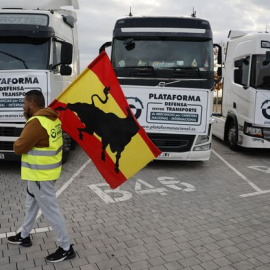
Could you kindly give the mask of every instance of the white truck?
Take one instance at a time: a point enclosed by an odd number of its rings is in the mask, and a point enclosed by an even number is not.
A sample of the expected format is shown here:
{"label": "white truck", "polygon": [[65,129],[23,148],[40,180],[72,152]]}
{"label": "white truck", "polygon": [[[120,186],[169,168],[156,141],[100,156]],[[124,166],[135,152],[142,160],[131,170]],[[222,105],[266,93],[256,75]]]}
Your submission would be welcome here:
{"label": "white truck", "polygon": [[[25,120],[23,116],[23,99],[27,91],[34,89],[41,90],[45,97],[46,106],[50,104],[60,93],[64,89],[76,78],[79,73],[79,57],[77,27],[76,24],[77,20],[75,9],[79,8],[77,0],[59,0],[55,1],[47,0],[41,0],[37,1],[29,0],[1,0],[0,5],[0,160],[16,160],[18,158],[13,151],[13,144],[20,134],[24,126]],[[67,134],[64,135],[63,159],[66,159],[73,142]]]}
{"label": "white truck", "polygon": [[214,80],[213,49],[213,39],[211,27],[207,20],[191,17],[151,17],[129,16],[116,21],[113,33],[113,40],[101,46],[100,51],[111,45],[111,62],[129,104],[140,124],[146,131],[149,137],[162,152],[158,159],[177,160],[208,160],[211,152],[211,141],[212,133],[211,128]]}
{"label": "white truck", "polygon": [[261,32],[259,33],[250,33],[234,30],[229,33],[224,65],[223,76],[222,98],[216,99],[220,104],[214,104],[214,114],[213,135],[227,142],[231,149],[236,150],[240,147],[251,148],[270,148],[270,34]]}

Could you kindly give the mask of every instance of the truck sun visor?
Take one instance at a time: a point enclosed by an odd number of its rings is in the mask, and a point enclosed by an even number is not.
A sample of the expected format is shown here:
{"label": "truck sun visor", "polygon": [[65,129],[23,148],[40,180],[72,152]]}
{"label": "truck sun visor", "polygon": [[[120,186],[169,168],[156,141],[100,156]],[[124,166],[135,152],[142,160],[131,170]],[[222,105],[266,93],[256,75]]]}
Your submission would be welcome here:
{"label": "truck sun visor", "polygon": [[19,36],[33,38],[50,38],[54,36],[55,34],[54,29],[51,27],[46,26],[28,25],[8,24],[3,24],[5,25],[0,25],[0,37],[6,37]]}

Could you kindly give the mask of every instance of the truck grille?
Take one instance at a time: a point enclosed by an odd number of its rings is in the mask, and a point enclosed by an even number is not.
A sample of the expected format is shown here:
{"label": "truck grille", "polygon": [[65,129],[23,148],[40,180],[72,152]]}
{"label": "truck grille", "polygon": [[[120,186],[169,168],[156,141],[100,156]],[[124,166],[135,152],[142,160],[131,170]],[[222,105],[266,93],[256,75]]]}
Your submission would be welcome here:
{"label": "truck grille", "polygon": [[22,131],[22,128],[6,127],[0,127],[0,151],[13,151],[13,141],[1,141],[1,137],[19,137]]}
{"label": "truck grille", "polygon": [[163,152],[183,152],[190,151],[194,141],[195,137],[195,135],[188,135],[168,134],[164,134],[148,133],[147,135],[158,148]]}
{"label": "truck grille", "polygon": [[0,127],[0,136],[13,137],[19,137],[22,131],[22,128],[6,127]]}
{"label": "truck grille", "polygon": [[12,142],[0,141],[0,151],[13,151],[13,143],[15,142]]}

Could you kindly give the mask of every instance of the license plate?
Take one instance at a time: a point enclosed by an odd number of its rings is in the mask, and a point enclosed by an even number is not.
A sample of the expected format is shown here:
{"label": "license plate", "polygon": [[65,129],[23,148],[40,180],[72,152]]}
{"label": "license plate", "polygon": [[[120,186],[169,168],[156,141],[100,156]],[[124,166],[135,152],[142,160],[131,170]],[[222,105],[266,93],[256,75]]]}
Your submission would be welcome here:
{"label": "license plate", "polygon": [[164,152],[163,151],[159,157],[170,157],[170,153]]}
{"label": "license plate", "polygon": [[0,159],[5,159],[5,155],[2,153],[0,153]]}

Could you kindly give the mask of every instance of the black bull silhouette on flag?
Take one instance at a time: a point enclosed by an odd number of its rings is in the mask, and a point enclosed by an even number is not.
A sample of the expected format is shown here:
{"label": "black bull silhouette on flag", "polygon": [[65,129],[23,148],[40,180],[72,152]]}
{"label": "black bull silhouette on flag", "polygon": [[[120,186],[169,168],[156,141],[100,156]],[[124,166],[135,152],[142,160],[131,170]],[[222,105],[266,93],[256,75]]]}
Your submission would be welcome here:
{"label": "black bull silhouette on flag", "polygon": [[57,111],[61,111],[69,109],[75,113],[80,120],[85,126],[84,128],[78,128],[79,134],[79,139],[83,141],[83,132],[93,135],[95,132],[101,139],[102,146],[101,155],[101,159],[105,162],[105,151],[107,146],[109,145],[112,152],[116,154],[115,169],[116,173],[119,173],[119,161],[121,157],[121,154],[125,148],[129,143],[131,141],[132,137],[136,135],[139,130],[139,127],[134,118],[129,107],[126,108],[127,112],[127,118],[120,118],[113,113],[106,113],[95,106],[94,97],[98,98],[101,103],[103,104],[107,103],[110,87],[105,87],[103,91],[106,99],[102,100],[99,95],[95,94],[91,96],[92,104],[78,102],[76,103],[67,103],[65,108],[61,107],[54,108]]}

